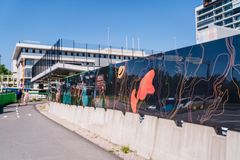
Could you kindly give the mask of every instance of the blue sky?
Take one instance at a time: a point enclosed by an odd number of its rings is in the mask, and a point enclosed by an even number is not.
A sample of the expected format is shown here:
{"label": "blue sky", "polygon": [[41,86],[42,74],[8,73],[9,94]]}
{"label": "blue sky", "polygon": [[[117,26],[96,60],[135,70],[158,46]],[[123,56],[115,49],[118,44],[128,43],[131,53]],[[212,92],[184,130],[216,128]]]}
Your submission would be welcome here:
{"label": "blue sky", "polygon": [[1,0],[0,5],[0,54],[2,54],[2,61],[10,70],[12,53],[15,45],[19,40],[29,40],[38,41],[45,43],[53,44],[59,38],[63,38],[71,40],[75,40],[79,42],[97,44],[107,44],[107,28],[110,27],[110,44],[114,46],[125,46],[125,40],[128,35],[129,46],[131,46],[132,37],[140,39],[140,47],[150,49],[164,51],[174,49],[174,37],[176,37],[176,42],[177,48],[195,44],[195,27],[194,8],[201,4],[202,0]]}

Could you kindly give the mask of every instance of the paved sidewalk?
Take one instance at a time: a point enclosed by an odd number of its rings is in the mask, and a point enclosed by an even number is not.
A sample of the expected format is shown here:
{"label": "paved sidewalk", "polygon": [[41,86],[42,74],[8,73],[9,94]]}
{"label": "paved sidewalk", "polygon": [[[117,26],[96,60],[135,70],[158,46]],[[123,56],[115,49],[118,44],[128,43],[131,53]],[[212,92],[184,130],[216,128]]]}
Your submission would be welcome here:
{"label": "paved sidewalk", "polygon": [[123,153],[121,150],[122,147],[118,145],[116,145],[112,143],[85,129],[81,128],[78,126],[64,119],[58,117],[48,112],[49,109],[47,104],[43,104],[45,105],[39,105],[36,107],[43,115],[59,124],[60,125],[80,135],[86,139],[106,150],[109,152],[113,153],[119,157],[125,160],[146,160],[146,159],[138,155],[134,152],[132,152],[132,151],[127,154]]}
{"label": "paved sidewalk", "polygon": [[35,109],[35,105],[31,104],[30,105],[17,107],[16,105],[10,105],[6,107],[3,114],[0,114],[0,160],[116,160],[120,158],[109,152],[99,147],[82,137],[75,133],[70,131],[67,129],[48,119],[42,115]]}

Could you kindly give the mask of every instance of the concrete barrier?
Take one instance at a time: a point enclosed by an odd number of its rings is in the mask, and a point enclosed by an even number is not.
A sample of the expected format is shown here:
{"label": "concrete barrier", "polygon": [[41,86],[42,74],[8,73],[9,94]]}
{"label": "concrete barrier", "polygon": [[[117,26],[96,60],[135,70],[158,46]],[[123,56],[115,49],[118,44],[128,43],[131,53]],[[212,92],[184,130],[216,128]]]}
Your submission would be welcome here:
{"label": "concrete barrier", "polygon": [[240,158],[240,134],[238,132],[230,131],[229,131],[227,135],[227,139],[226,152],[227,150],[226,159],[229,160],[239,160]]}
{"label": "concrete barrier", "polygon": [[124,146],[129,146],[132,150],[136,150],[137,149],[136,144],[136,138],[138,133],[137,129],[138,129],[137,125],[138,126],[140,122],[139,117],[139,115],[133,113],[127,112],[124,117],[124,121],[123,123],[122,130],[121,145]]}
{"label": "concrete barrier", "polygon": [[108,131],[111,131],[111,136],[110,141],[116,144],[120,144],[122,143],[121,141],[123,130],[122,130],[124,122],[124,116],[122,112],[120,111],[115,110],[113,113],[112,121],[111,126],[109,129],[111,129]]}
{"label": "concrete barrier", "polygon": [[139,114],[129,113],[124,114],[120,111],[114,110],[110,110],[105,111],[104,109],[100,108],[95,109],[90,107],[79,107],[60,104],[51,102],[49,112],[67,120],[81,127],[97,134],[103,138],[112,142],[113,143],[124,146],[129,146],[131,150],[135,151],[142,156],[149,159],[160,160],[164,159],[169,160],[239,160],[240,154],[240,133],[238,132],[228,131],[227,136],[226,137],[217,135],[212,127],[188,123],[183,123],[183,127],[177,127],[173,120],[161,119],[150,116],[145,116],[144,120],[140,124]]}
{"label": "concrete barrier", "polygon": [[212,160],[226,160],[226,141],[227,143],[226,137],[221,136],[217,135],[214,135],[212,138],[211,151],[210,149],[209,155],[209,159]]}
{"label": "concrete barrier", "polygon": [[111,140],[112,130],[112,126],[114,114],[115,111],[113,110],[107,110],[105,113],[104,121],[104,125],[100,134],[100,136],[104,138],[105,139],[110,141]]}
{"label": "concrete barrier", "polygon": [[105,110],[101,108],[96,108],[96,109],[92,111],[91,118],[91,124],[89,124],[89,130],[96,134],[101,135],[102,131],[103,132],[102,130],[104,129],[105,115]]}
{"label": "concrete barrier", "polygon": [[81,122],[84,108],[80,106],[77,106],[76,111],[75,124],[79,126],[80,128],[81,124],[82,120]]}
{"label": "concrete barrier", "polygon": [[189,160],[187,159],[196,160],[201,160],[205,159],[205,160],[209,159],[209,155],[211,150],[212,139],[213,135],[217,135],[216,134],[213,128],[208,127],[200,125],[196,125],[188,123],[184,123],[183,126],[182,136],[180,137],[179,135],[178,139],[180,138],[183,140],[182,141],[179,147],[181,149],[180,154],[181,159],[184,160]]}
{"label": "concrete barrier", "polygon": [[155,159],[159,160],[162,159],[175,160],[179,160],[180,154],[181,145],[182,141],[182,136],[181,134],[182,128],[178,128],[173,121],[165,119],[158,119],[156,130],[155,141],[152,154],[152,158]]}
{"label": "concrete barrier", "polygon": [[136,149],[134,148],[137,152],[140,155],[146,158],[151,158],[151,156],[155,140],[156,129],[157,123],[158,118],[157,117],[149,116],[145,116],[143,121],[142,122],[138,124],[137,128],[136,141]]}

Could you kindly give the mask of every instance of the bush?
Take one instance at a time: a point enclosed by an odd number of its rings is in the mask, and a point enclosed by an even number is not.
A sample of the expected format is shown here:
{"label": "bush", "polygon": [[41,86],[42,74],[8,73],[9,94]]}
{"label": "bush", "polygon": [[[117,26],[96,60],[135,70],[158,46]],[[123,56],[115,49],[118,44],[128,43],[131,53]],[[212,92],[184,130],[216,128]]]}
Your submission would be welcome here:
{"label": "bush", "polygon": [[122,152],[126,154],[130,152],[130,148],[127,146],[123,146],[121,149]]}

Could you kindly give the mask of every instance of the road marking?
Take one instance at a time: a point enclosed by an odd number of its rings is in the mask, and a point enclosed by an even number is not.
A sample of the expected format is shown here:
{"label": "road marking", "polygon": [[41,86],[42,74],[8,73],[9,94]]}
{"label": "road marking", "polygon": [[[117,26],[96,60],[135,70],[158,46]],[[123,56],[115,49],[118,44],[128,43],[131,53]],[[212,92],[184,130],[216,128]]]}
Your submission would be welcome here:
{"label": "road marking", "polygon": [[28,113],[28,116],[32,116],[31,113]]}
{"label": "road marking", "polygon": [[5,115],[4,118],[7,118],[9,116]]}
{"label": "road marking", "polygon": [[19,114],[18,116],[17,114],[17,118],[20,118]]}

